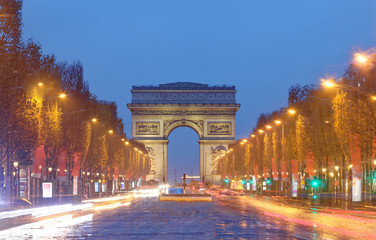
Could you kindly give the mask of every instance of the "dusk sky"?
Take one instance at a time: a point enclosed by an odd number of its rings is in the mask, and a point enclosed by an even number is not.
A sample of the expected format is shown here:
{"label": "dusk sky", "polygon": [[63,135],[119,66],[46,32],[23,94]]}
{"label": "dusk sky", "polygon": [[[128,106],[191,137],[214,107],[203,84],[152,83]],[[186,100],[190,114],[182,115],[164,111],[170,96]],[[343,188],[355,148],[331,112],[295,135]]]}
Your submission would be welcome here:
{"label": "dusk sky", "polygon": [[[286,105],[288,88],[294,84],[319,84],[319,78],[327,76],[341,77],[352,58],[352,53],[358,50],[366,50],[374,47],[376,38],[376,0],[275,0],[263,1],[241,0],[168,0],[113,0],[107,1],[79,0],[25,0],[23,9],[24,39],[33,38],[39,42],[45,52],[55,54],[59,61],[81,61],[84,66],[85,79],[89,83],[91,91],[101,99],[117,102],[119,114],[123,119],[128,137],[131,137],[131,116],[126,106],[131,100],[130,88],[134,85],[156,85],[163,83],[186,81],[216,85],[235,85],[237,89],[237,102],[241,104],[236,120],[236,138],[247,137],[254,126],[260,113],[270,112]],[[199,162],[198,136],[192,129],[178,128],[170,135],[169,154],[169,179],[173,174],[173,169],[178,167],[178,175],[184,172],[198,174]]]}

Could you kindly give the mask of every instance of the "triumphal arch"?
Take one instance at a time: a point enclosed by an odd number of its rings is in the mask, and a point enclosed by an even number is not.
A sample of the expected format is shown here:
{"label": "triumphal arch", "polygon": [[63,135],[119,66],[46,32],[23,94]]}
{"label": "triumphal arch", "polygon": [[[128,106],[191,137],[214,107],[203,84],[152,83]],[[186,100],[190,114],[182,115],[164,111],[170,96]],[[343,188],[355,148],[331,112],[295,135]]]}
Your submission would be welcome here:
{"label": "triumphal arch", "polygon": [[235,141],[235,117],[240,105],[235,101],[236,90],[234,86],[210,86],[206,84],[202,84],[187,82],[175,82],[177,83],[161,84],[158,86],[133,86],[131,91],[132,97],[132,103],[127,105],[132,114],[132,136],[134,140],[144,143],[151,159],[151,170],[149,175],[146,176],[147,180],[155,179],[161,181],[167,180],[167,148],[169,135],[175,128],[182,127],[188,127],[194,130],[199,136],[200,154],[200,178],[206,182],[219,183],[221,177],[217,173],[217,156],[227,150],[229,145]]}

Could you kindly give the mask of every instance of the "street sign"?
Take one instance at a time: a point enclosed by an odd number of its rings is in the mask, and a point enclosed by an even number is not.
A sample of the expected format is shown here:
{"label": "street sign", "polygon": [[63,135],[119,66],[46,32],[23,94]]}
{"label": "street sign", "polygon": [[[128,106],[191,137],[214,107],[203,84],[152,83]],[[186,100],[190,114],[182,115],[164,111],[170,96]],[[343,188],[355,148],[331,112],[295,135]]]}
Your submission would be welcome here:
{"label": "street sign", "polygon": [[376,179],[376,171],[373,171],[372,177],[374,178],[372,179]]}
{"label": "street sign", "polygon": [[337,186],[335,187],[339,186],[339,181],[335,180],[337,181],[334,181],[334,186]]}

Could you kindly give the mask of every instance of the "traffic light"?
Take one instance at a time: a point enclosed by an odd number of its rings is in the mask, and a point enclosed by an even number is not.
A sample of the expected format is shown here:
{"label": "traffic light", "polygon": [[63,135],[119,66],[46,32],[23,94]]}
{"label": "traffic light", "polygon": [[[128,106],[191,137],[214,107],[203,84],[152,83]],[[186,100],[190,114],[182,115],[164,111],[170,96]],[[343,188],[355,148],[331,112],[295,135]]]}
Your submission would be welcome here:
{"label": "traffic light", "polygon": [[317,199],[317,195],[313,195],[312,197],[313,199]]}
{"label": "traffic light", "polygon": [[271,183],[271,182],[270,178],[268,178],[267,177],[266,182],[269,186]]}
{"label": "traffic light", "polygon": [[240,182],[244,185],[246,183],[245,180],[243,180]]}
{"label": "traffic light", "polygon": [[251,179],[250,182],[252,184],[255,182]]}
{"label": "traffic light", "polygon": [[224,181],[226,183],[230,182],[229,181],[227,177]]}
{"label": "traffic light", "polygon": [[315,187],[319,187],[320,183],[320,180],[316,179],[313,179],[311,182],[311,186],[315,188]]}

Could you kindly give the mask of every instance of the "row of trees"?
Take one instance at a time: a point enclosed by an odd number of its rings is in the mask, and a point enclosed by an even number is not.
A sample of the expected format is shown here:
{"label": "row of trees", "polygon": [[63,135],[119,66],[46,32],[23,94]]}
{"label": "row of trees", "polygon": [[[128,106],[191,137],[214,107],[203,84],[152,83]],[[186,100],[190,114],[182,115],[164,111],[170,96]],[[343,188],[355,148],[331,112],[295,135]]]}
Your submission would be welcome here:
{"label": "row of trees", "polygon": [[[115,165],[124,175],[128,173],[139,176],[148,173],[150,163],[143,145],[127,141],[122,120],[117,117],[117,107],[115,103],[99,100],[89,90],[88,83],[84,80],[83,67],[79,61],[69,64],[65,62],[57,62],[55,55],[44,54],[39,43],[31,39],[25,42],[22,38],[22,0],[0,0],[0,161],[0,165],[5,168],[7,178],[11,178],[13,162],[17,162],[21,165],[29,165],[33,162],[34,150],[37,146],[43,145],[46,153],[45,167],[53,172],[59,168],[59,154],[62,150],[67,151],[68,160],[66,169],[73,169],[73,153],[81,153],[81,167],[83,171],[110,171],[108,176],[112,177]],[[145,155],[144,159],[129,153],[130,148],[134,152]],[[55,175],[51,173],[51,177]]]}
{"label": "row of trees", "polygon": [[[275,192],[293,194],[293,182],[307,183],[316,179],[320,181],[322,191],[341,193],[350,197],[355,201],[365,200],[370,201],[375,190],[372,179],[372,172],[374,168],[376,121],[375,111],[376,107],[376,55],[371,52],[361,54],[356,54],[353,62],[349,67],[343,77],[337,81],[333,79],[322,79],[322,85],[293,86],[289,89],[288,100],[288,107],[282,108],[271,113],[264,113],[259,116],[256,126],[248,139],[241,140],[229,148],[234,150],[222,154],[222,161],[220,161],[219,170],[223,175],[232,176],[245,176],[255,175],[256,179],[266,179],[275,180]],[[304,193],[315,190],[309,187],[300,186],[298,192]]]}

